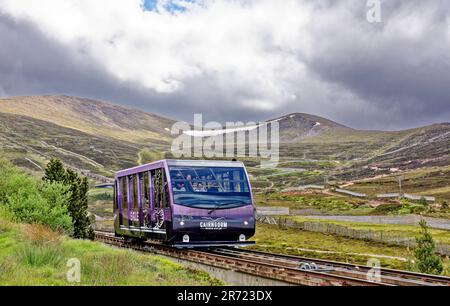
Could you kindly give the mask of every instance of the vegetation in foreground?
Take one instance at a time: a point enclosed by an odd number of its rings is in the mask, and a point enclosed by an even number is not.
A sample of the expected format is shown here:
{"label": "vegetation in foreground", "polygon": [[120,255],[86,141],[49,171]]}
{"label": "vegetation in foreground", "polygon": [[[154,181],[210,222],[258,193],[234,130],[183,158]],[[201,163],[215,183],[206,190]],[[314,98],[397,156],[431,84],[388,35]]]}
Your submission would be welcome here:
{"label": "vegetation in foreground", "polygon": [[44,182],[26,174],[14,166],[9,161],[0,158],[0,188],[0,207],[7,211],[17,222],[44,224],[55,230],[71,234],[73,230],[72,220],[66,204],[71,195],[68,187],[60,183],[54,183]]}
{"label": "vegetation in foreground", "polygon": [[[14,224],[3,210],[0,217],[0,285],[127,285],[218,285],[223,285],[221,281],[212,278],[206,273],[182,266],[158,256],[140,254],[134,251],[115,249],[95,242],[84,240],[75,240],[51,230],[47,226],[36,224]],[[80,282],[68,282],[67,277],[70,267],[67,267],[68,260],[74,258],[79,259],[81,266]]]}
{"label": "vegetation in foreground", "polygon": [[440,274],[444,271],[443,263],[441,258],[435,254],[435,243],[433,238],[428,228],[426,221],[422,219],[420,223],[420,236],[416,237],[417,246],[414,251],[415,261],[412,268],[423,273],[434,274]]}
{"label": "vegetation in foreground", "polygon": [[6,160],[0,157],[0,198],[0,206],[9,212],[17,222],[32,223],[47,225],[52,229],[57,231],[61,231],[76,238],[93,238],[93,233],[88,216],[88,198],[87,193],[89,188],[87,179],[81,177],[74,171],[70,169],[65,169],[60,161],[56,159],[52,159],[45,169],[45,174],[42,180],[26,174]]}
{"label": "vegetation in foreground", "polygon": [[57,159],[51,159],[45,169],[45,174],[43,178],[44,181],[51,184],[57,183],[62,184],[68,188],[67,194],[69,195],[67,202],[67,209],[73,224],[73,237],[85,239],[87,238],[92,239],[94,238],[94,233],[90,223],[90,220],[88,216],[88,197],[89,185],[86,177],[80,177],[76,172],[71,169],[65,169],[61,161]]}
{"label": "vegetation in foreground", "polygon": [[[145,255],[127,250],[114,249],[91,241],[70,239],[67,235],[73,235],[77,238],[87,238],[90,228],[86,213],[87,203],[87,181],[78,177],[76,173],[64,169],[55,159],[48,166],[44,180],[27,175],[4,159],[0,159],[0,231],[0,285],[179,285],[221,285],[220,281],[213,279],[206,273],[181,266],[161,257]],[[81,265],[81,282],[70,283],[67,278],[70,267],[67,266],[70,259],[78,259]]]}

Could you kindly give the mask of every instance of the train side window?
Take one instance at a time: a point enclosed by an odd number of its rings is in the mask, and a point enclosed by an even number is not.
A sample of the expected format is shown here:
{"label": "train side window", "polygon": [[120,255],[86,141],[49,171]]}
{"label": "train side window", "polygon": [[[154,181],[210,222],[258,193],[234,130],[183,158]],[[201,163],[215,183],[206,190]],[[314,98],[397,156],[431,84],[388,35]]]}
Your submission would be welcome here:
{"label": "train side window", "polygon": [[117,191],[118,185],[118,181],[116,180],[114,181],[113,196],[113,211],[115,214],[118,210]]}
{"label": "train side window", "polygon": [[163,196],[163,173],[162,169],[154,169],[156,170],[152,170],[152,175],[153,191],[154,207],[157,208],[162,208],[163,206],[162,200]]}
{"label": "train side window", "polygon": [[141,194],[140,195],[142,203],[142,206],[143,210],[148,209],[149,205],[149,172],[139,173],[140,192]]}
{"label": "train side window", "polygon": [[137,211],[138,209],[138,196],[137,183],[137,179],[136,175],[131,175],[130,177],[129,175],[130,193],[130,207],[133,211]]}
{"label": "train side window", "polygon": [[121,177],[120,179],[121,185],[120,183],[120,188],[122,192],[122,198],[120,202],[121,205],[122,203],[122,211],[127,210],[128,210],[128,194],[127,181],[125,177]]}
{"label": "train side window", "polygon": [[165,173],[165,171],[163,171],[163,179],[164,189],[163,200],[164,208],[168,208],[170,207],[170,203],[169,186],[167,176]]}
{"label": "train side window", "polygon": [[119,179],[120,181],[119,186],[120,184],[120,188],[121,194],[120,203],[122,211],[122,224],[120,225],[124,225],[128,226],[128,200],[127,195],[128,197],[127,181],[126,177],[123,177]]}

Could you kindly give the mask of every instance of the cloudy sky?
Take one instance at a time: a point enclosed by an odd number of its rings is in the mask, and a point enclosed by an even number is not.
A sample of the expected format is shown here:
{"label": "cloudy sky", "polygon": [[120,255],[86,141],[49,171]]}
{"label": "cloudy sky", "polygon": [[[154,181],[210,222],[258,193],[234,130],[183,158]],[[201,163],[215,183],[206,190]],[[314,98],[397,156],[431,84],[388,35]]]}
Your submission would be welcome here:
{"label": "cloudy sky", "polygon": [[106,100],[137,107],[169,117],[192,121],[194,112],[205,114],[205,120],[230,121],[263,120],[294,112],[303,112],[324,116],[355,128],[374,129],[398,129],[438,122],[450,122],[450,1],[446,0],[381,0],[381,22],[368,22],[368,10],[373,18],[376,5],[363,0],[146,0],[0,0],[0,96],[63,94]]}

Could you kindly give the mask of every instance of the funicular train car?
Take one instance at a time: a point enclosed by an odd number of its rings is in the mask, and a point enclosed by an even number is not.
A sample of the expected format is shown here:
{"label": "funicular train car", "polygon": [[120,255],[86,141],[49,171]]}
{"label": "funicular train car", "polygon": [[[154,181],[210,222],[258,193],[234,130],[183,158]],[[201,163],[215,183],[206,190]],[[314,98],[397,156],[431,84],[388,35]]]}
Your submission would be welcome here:
{"label": "funicular train car", "polygon": [[249,239],[255,234],[254,203],[247,172],[242,162],[232,161],[198,161],[162,160],[156,162],[117,172],[115,176],[114,191],[114,209],[115,221],[114,226],[116,235],[137,239],[156,239],[177,247],[235,246],[253,244]]}

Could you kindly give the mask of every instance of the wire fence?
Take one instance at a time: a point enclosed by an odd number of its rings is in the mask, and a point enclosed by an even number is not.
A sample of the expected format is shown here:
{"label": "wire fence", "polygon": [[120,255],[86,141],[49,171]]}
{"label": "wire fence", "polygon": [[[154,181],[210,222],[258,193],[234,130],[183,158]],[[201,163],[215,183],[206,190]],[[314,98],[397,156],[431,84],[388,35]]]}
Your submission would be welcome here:
{"label": "wire fence", "polygon": [[[354,229],[344,226],[335,224],[309,221],[300,222],[284,217],[264,216],[260,215],[256,217],[258,221],[268,224],[276,225],[282,228],[292,228],[306,231],[323,233],[336,235],[355,239],[359,239],[383,243],[387,244],[412,248],[416,248],[416,242],[415,238],[379,231]],[[437,243],[436,246],[436,253],[445,256],[450,256],[450,245]]]}

